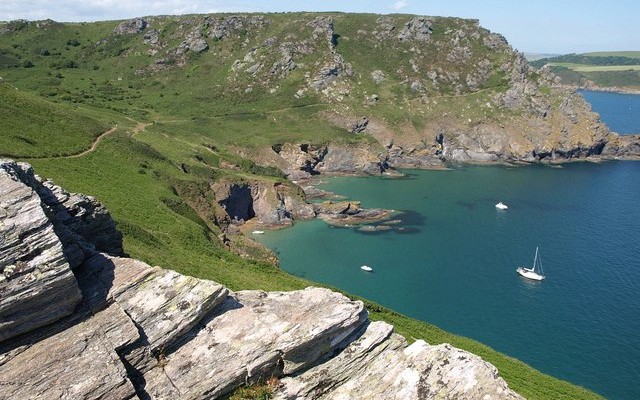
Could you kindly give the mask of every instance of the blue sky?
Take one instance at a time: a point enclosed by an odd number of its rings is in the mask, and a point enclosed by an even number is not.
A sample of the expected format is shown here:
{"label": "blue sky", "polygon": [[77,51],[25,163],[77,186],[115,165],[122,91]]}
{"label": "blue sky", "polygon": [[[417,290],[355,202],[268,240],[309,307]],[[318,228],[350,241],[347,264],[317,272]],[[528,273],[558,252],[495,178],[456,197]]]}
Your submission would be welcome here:
{"label": "blue sky", "polygon": [[530,1],[508,0],[374,0],[370,1],[350,0],[301,1],[287,0],[246,0],[242,1],[206,0],[0,0],[0,20],[25,19],[33,20],[49,18],[59,21],[71,22],[122,19],[148,15],[196,13],[229,12],[336,11],[378,13],[382,14],[401,13],[453,16],[478,19],[484,27],[504,35],[514,47],[524,52],[561,53],[613,50],[640,50],[640,0],[542,0]]}

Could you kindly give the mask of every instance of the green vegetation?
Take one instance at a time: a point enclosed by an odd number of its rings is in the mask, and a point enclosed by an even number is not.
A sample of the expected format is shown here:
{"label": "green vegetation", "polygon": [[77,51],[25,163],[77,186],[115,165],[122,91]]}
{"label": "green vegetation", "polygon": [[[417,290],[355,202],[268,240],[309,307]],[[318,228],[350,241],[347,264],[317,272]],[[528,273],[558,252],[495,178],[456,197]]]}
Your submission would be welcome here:
{"label": "green vegetation", "polygon": [[2,123],[0,127],[0,156],[17,157],[33,157],[56,156],[77,153],[89,147],[96,137],[110,126],[100,120],[109,121],[109,115],[99,115],[95,111],[83,110],[76,107],[52,103],[31,94],[22,92],[7,83],[0,82],[0,119]]}
{"label": "green vegetation", "polygon": [[582,55],[590,57],[624,57],[631,58],[640,59],[640,51],[614,51],[612,52],[595,52],[583,53]]}
{"label": "green vegetation", "polygon": [[602,52],[579,54],[572,54],[540,59],[530,62],[531,65],[537,68],[547,65],[551,68],[551,71],[560,77],[562,82],[566,84],[582,86],[589,81],[603,87],[640,88],[640,52],[633,51],[625,52]]}
{"label": "green vegetation", "polygon": [[[263,24],[246,15],[240,28],[229,28],[224,38],[206,36],[208,51],[179,55],[177,50],[194,27],[204,31],[216,21],[204,22],[202,16],[154,18],[145,32],[129,35],[114,35],[115,22],[61,24],[50,21],[27,23],[18,21],[0,25],[0,117],[0,153],[32,163],[39,175],[51,178],[68,190],[90,194],[100,200],[110,211],[124,237],[125,250],[133,257],[186,274],[217,281],[233,289],[287,290],[304,288],[312,283],[287,274],[267,263],[245,259],[228,251],[216,236],[221,233],[210,215],[195,205],[214,203],[209,184],[215,179],[283,181],[280,170],[248,159],[248,154],[258,153],[287,142],[317,144],[335,142],[351,145],[375,142],[370,136],[351,134],[330,115],[362,116],[372,112],[399,136],[409,127],[419,133],[432,119],[444,117],[465,121],[500,120],[515,112],[487,106],[492,96],[509,88],[506,72],[489,73],[473,88],[466,78],[477,64],[487,61],[494,72],[514,57],[509,51],[496,51],[485,44],[490,34],[471,21],[449,18],[435,19],[432,40],[420,43],[396,40],[397,33],[410,16],[389,15],[389,23],[398,28],[383,38],[385,26],[378,26],[378,15],[331,14],[337,36],[336,52],[351,64],[352,75],[345,70],[329,92],[317,92],[311,87],[322,66],[337,63],[327,37],[309,26],[316,13],[266,14]],[[448,342],[480,355],[497,366],[511,387],[529,399],[590,399],[599,397],[583,389],[548,376],[472,340],[462,338],[367,302],[372,318],[390,322],[406,337],[434,343]],[[449,39],[454,33],[467,44],[465,63],[448,60],[458,51]],[[116,127],[100,141],[95,150],[78,157],[62,157],[87,151],[99,134]],[[270,70],[286,61],[287,51],[297,66],[285,72]],[[449,76],[439,81],[422,79],[428,71]],[[374,82],[372,72],[384,71],[385,81]],[[417,79],[423,86],[422,92],[409,87]],[[374,106],[365,101],[373,93],[379,98]],[[157,32],[157,45],[144,36]],[[256,76],[246,71],[258,64]]]}

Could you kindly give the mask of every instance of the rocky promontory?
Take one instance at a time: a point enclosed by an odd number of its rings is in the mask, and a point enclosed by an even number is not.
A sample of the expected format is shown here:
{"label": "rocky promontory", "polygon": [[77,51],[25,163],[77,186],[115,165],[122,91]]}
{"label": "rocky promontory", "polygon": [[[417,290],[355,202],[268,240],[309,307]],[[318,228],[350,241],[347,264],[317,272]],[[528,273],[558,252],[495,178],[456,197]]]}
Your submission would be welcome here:
{"label": "rocky promontory", "polygon": [[410,344],[386,323],[369,321],[363,304],[329,290],[311,287],[293,292],[232,291],[217,283],[183,275],[122,256],[121,237],[105,209],[92,198],[68,192],[34,174],[29,164],[3,160],[0,164],[0,226],[3,235],[0,244],[0,333],[0,399],[66,398],[81,399],[163,398],[220,398],[243,386],[272,379],[275,398],[395,398],[518,399],[491,365],[476,356],[447,345],[432,346],[420,340]]}

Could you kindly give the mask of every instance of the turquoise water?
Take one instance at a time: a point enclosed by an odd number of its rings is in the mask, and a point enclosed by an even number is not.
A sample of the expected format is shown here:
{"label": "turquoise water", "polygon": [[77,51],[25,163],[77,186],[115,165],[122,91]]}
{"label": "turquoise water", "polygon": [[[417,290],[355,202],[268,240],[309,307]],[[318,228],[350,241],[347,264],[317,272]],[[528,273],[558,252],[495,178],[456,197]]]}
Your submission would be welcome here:
{"label": "turquoise water", "polygon": [[612,130],[620,134],[640,134],[640,95],[634,94],[626,94],[607,92],[580,90],[579,93],[592,105],[592,110],[599,113],[603,122]]}
{"label": "turquoise water", "polygon": [[[267,233],[259,239],[278,253],[282,268],[293,274],[338,287],[373,300],[409,316],[432,323],[449,331],[476,339],[500,351],[523,360],[541,371],[592,389],[612,399],[640,399],[640,183],[640,162],[610,162],[601,164],[577,163],[558,168],[532,166],[515,168],[495,167],[464,167],[446,171],[411,171],[405,179],[365,178],[332,178],[327,180],[326,189],[363,201],[363,206],[404,210],[401,223],[393,231],[370,233],[348,228],[334,228],[320,221],[298,222],[294,228]],[[532,264],[535,246],[539,246],[547,279],[540,283],[524,280],[514,271],[518,266]],[[506,211],[496,210],[494,206],[499,200],[510,206]],[[359,267],[364,264],[374,267],[373,273],[362,272]]]}

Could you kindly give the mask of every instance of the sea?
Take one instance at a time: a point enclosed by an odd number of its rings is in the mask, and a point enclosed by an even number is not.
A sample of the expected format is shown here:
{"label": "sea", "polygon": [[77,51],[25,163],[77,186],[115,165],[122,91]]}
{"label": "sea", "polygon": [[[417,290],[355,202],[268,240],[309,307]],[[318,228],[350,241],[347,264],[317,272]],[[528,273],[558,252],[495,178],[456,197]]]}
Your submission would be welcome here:
{"label": "sea", "polygon": [[[397,210],[396,221],[381,230],[362,230],[357,227],[333,227],[319,220],[297,223],[293,228],[267,232],[258,239],[278,254],[282,268],[295,275],[337,287],[372,300],[411,317],[434,324],[448,331],[475,339],[524,362],[543,372],[588,388],[611,399],[640,399],[640,162],[633,161],[573,162],[559,166],[535,165],[520,167],[490,166],[455,166],[443,171],[406,171],[403,178],[373,177],[337,177],[324,179],[321,188],[360,202],[363,207]],[[546,279],[541,282],[527,281],[516,273],[516,267],[533,265],[536,246],[539,250]],[[611,96],[611,93],[583,93],[597,111],[600,106],[587,96]],[[500,201],[508,205],[508,210],[497,210],[494,205]],[[373,268],[372,272],[361,271],[362,264]],[[601,119],[614,126],[604,112]],[[639,132],[637,119],[630,129]],[[640,103],[639,95],[633,108]]]}
{"label": "sea", "polygon": [[622,135],[631,134],[640,134],[640,95],[636,94],[627,94],[612,92],[581,90],[578,92],[591,104],[592,110],[599,113],[602,121],[606,123],[610,129]]}

